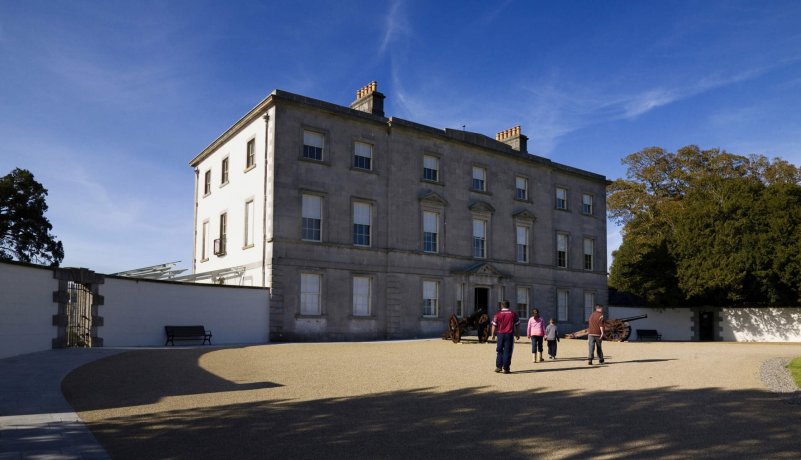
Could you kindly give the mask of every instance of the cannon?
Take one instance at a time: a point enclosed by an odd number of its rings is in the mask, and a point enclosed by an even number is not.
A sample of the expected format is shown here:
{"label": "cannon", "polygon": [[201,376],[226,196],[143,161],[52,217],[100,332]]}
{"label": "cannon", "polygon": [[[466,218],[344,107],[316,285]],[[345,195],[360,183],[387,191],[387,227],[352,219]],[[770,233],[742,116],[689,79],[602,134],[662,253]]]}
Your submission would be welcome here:
{"label": "cannon", "polygon": [[[644,314],[625,318],[606,320],[603,322],[604,334],[604,340],[620,342],[626,341],[631,334],[631,328],[628,322],[647,318],[647,314]],[[566,338],[585,338],[588,334],[588,329],[584,329],[565,335]]]}
{"label": "cannon", "polygon": [[454,343],[460,343],[462,335],[469,330],[476,330],[479,343],[484,343],[488,341],[490,329],[490,320],[484,309],[479,309],[473,314],[466,318],[459,320],[455,314],[451,315],[448,322],[448,328],[443,334],[443,340],[451,339]]}

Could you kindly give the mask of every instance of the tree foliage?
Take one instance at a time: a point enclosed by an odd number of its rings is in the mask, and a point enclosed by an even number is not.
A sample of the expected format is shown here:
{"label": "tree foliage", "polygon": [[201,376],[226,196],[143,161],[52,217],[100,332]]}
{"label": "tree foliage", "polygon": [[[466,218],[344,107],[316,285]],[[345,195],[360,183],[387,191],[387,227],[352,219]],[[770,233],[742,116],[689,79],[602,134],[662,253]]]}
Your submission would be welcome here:
{"label": "tree foliage", "polygon": [[45,216],[48,207],[45,200],[48,191],[36,180],[31,172],[18,168],[0,179],[0,260],[18,260],[22,262],[48,264],[56,267],[63,260],[64,254],[62,243],[51,234],[52,226]]}
{"label": "tree foliage", "polygon": [[770,160],[763,156],[742,156],[715,149],[701,150],[696,146],[687,146],[673,154],[655,146],[627,156],[622,162],[628,166],[627,178],[614,181],[609,187],[608,208],[611,218],[623,225],[623,243],[614,254],[609,284],[619,290],[638,294],[654,306],[674,306],[678,304],[733,305],[799,305],[801,299],[801,170],[782,159]]}

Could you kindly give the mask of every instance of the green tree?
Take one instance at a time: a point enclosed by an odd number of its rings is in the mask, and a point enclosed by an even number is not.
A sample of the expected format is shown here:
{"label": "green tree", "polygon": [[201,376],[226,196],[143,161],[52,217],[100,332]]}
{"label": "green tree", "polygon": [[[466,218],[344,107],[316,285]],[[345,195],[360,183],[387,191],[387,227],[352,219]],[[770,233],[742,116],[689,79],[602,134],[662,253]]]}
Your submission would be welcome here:
{"label": "green tree", "polygon": [[781,159],[770,160],[762,156],[740,156],[716,149],[702,150],[695,146],[687,146],[672,154],[656,146],[627,156],[622,162],[628,166],[627,179],[618,179],[609,188],[608,208],[610,216],[623,226],[623,244],[615,253],[610,272],[610,286],[643,296],[653,305],[700,304],[725,305],[761,304],[785,305],[798,304],[801,297],[801,188],[801,170]]}
{"label": "green tree", "polygon": [[48,207],[45,200],[48,191],[36,180],[31,172],[23,169],[16,168],[9,174],[0,179],[0,260],[18,260],[22,262],[48,264],[56,267],[63,260],[64,254],[63,245],[51,234],[52,226],[45,216]]}

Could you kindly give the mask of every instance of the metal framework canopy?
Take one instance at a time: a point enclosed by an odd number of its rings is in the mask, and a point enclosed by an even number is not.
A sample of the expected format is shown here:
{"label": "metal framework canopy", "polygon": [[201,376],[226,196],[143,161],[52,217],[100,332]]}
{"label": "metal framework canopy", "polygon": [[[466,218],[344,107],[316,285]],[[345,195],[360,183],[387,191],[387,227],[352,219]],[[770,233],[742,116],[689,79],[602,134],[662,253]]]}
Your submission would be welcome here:
{"label": "metal framework canopy", "polygon": [[186,271],[186,269],[176,269],[175,266],[181,261],[176,261],[135,269],[129,270],[112,274],[112,276],[117,276],[135,278],[139,278],[161,280],[172,280],[176,279],[176,276]]}

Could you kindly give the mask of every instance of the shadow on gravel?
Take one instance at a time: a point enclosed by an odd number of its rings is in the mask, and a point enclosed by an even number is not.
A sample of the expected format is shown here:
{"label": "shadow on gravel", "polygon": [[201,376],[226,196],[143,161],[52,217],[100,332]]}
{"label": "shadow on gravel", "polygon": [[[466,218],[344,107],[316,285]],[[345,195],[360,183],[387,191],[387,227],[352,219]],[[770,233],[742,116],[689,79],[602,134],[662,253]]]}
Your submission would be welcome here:
{"label": "shadow on gravel", "polygon": [[[713,388],[690,390],[665,387],[630,391],[604,391],[603,387],[590,394],[538,389],[521,392],[489,392],[484,388],[466,388],[443,392],[426,389],[381,393],[355,398],[324,399],[298,402],[272,401],[190,409],[108,419],[87,424],[111,457],[117,460],[151,458],[262,459],[266,458],[321,459],[498,458],[524,459],[543,456],[575,459],[599,456],[618,459],[651,458],[798,458],[798,429],[801,412],[768,393],[756,391],[723,391]],[[165,385],[143,384],[147,401],[179,392],[176,379],[166,378]],[[192,391],[222,391],[240,386],[222,383],[206,376],[195,376],[206,380],[193,384],[187,379],[179,383],[191,385]],[[110,406],[74,393],[70,399],[77,411]],[[151,380],[164,369],[149,369]],[[96,378],[88,373],[83,377]]]}
{"label": "shadow on gravel", "polygon": [[[74,370],[62,381],[61,388],[65,398],[74,407],[84,411],[119,407],[122,402],[126,406],[135,406],[155,403],[165,397],[258,389],[277,387],[281,385],[270,382],[239,384],[219,377],[206,371],[197,364],[202,355],[217,350],[206,348],[192,348],[188,349],[154,350],[133,351],[95,361]],[[108,365],[109,359],[113,360],[113,365]],[[120,401],[117,397],[124,397],[124,401]],[[120,376],[120,369],[125,371]]]}

